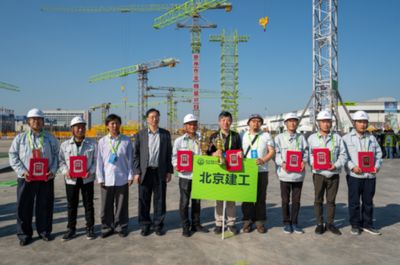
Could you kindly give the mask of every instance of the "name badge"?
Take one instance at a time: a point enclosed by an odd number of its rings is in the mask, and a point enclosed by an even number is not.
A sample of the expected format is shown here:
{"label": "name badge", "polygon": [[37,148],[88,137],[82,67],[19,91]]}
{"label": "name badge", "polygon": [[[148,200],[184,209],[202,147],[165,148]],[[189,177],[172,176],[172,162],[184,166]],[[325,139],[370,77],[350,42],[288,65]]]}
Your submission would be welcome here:
{"label": "name badge", "polygon": [[257,159],[258,158],[258,154],[257,150],[251,150],[251,158],[253,159]]}
{"label": "name badge", "polygon": [[114,153],[112,153],[109,158],[109,161],[108,162],[112,164],[115,164],[117,160],[117,155]]}

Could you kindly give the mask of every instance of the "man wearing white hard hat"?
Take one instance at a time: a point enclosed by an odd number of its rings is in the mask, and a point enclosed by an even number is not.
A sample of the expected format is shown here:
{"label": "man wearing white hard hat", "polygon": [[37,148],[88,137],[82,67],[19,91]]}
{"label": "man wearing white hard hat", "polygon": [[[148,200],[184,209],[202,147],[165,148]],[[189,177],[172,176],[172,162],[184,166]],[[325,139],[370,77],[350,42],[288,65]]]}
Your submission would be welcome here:
{"label": "man wearing white hard hat", "polygon": [[[342,139],[338,134],[331,131],[332,125],[332,114],[326,110],[321,110],[317,116],[319,131],[311,135],[308,140],[310,159],[310,166],[312,167],[315,196],[314,203],[314,209],[317,225],[315,229],[315,234],[322,234],[327,230],[337,235],[341,235],[340,230],[334,225],[335,209],[335,201],[339,185],[339,175],[347,160],[346,148]],[[329,159],[323,156],[321,160],[325,162],[330,162],[330,168],[316,168],[317,165],[314,165],[314,160],[319,158],[318,150],[322,150],[327,148],[329,151]],[[326,192],[327,216],[327,220],[326,224],[324,223],[323,210],[324,195]],[[314,152],[316,152],[316,157],[314,157]]]}
{"label": "man wearing white hard hat", "polygon": [[[301,193],[305,174],[305,164],[308,160],[308,149],[307,142],[304,136],[296,131],[299,124],[299,118],[296,113],[289,113],[285,115],[284,122],[288,131],[278,134],[275,138],[275,148],[276,154],[275,159],[277,174],[280,181],[280,186],[282,203],[283,227],[283,232],[287,234],[294,232],[298,234],[304,233],[303,229],[300,228],[298,224],[298,217],[300,206]],[[289,172],[287,168],[287,160],[286,162],[287,151],[300,151],[302,155],[301,168],[301,172]],[[292,198],[291,212],[289,209],[290,197]]]}
{"label": "man wearing white hard hat", "polygon": [[[79,192],[81,192],[83,204],[85,209],[86,229],[86,235],[87,239],[95,239],[94,228],[94,208],[93,204],[94,192],[94,184],[96,168],[97,148],[96,141],[85,137],[86,131],[86,122],[80,115],[72,119],[70,124],[73,137],[63,142],[60,147],[59,159],[60,163],[59,168],[60,172],[64,175],[68,207],[68,222],[67,227],[68,231],[63,235],[63,241],[69,240],[75,237],[76,233],[77,213],[79,201]],[[78,158],[83,156],[85,157],[86,163],[86,168],[79,168],[79,171],[82,171],[82,177],[71,176],[71,158]],[[77,166],[82,167],[81,162]]]}
{"label": "man wearing white hard hat", "polygon": [[249,130],[245,132],[242,138],[242,144],[244,152],[244,157],[255,159],[255,162],[258,166],[257,198],[256,202],[242,202],[243,222],[243,232],[248,233],[252,231],[254,222],[258,232],[262,234],[266,232],[265,224],[267,219],[266,212],[266,201],[268,181],[268,161],[275,155],[275,145],[271,136],[268,132],[264,132],[261,128],[264,119],[258,114],[252,114],[248,119]]}
{"label": "man wearing white hard hat", "polygon": [[[32,242],[32,237],[33,233],[32,224],[33,210],[35,204],[35,211],[36,229],[39,237],[45,241],[53,240],[51,234],[52,230],[54,195],[54,178],[58,168],[58,156],[59,146],[58,142],[54,136],[44,130],[44,113],[40,110],[35,108],[30,110],[27,115],[29,130],[16,136],[13,141],[9,151],[10,165],[17,174],[18,178],[17,195],[17,235],[20,241],[20,245],[23,246]],[[48,160],[48,171],[46,175],[47,180],[43,181],[33,181],[30,175],[30,161],[35,158],[43,158]]]}
{"label": "man wearing white hard hat", "polygon": [[[351,233],[358,236],[362,230],[374,235],[380,235],[380,231],[373,226],[373,198],[375,193],[376,181],[376,176],[382,164],[382,151],[375,137],[367,131],[369,118],[368,114],[363,111],[358,111],[353,114],[353,121],[354,129],[349,133],[342,137],[347,148],[348,156],[348,160],[345,166],[348,191],[349,216],[351,227]],[[374,162],[372,172],[363,172],[362,165],[358,164],[361,152],[371,154]]]}
{"label": "man wearing white hard hat", "polygon": [[184,150],[191,151],[193,155],[201,155],[201,147],[198,134],[197,136],[198,122],[197,117],[192,114],[187,114],[183,120],[185,134],[176,139],[174,143],[172,155],[172,164],[177,169],[179,180],[180,200],[179,209],[182,225],[182,234],[185,238],[191,236],[191,232],[208,232],[208,229],[200,225],[200,212],[201,208],[200,203],[201,201],[197,199],[191,199],[191,221],[189,218],[189,205],[191,196],[192,184],[192,172],[178,168],[178,151]]}

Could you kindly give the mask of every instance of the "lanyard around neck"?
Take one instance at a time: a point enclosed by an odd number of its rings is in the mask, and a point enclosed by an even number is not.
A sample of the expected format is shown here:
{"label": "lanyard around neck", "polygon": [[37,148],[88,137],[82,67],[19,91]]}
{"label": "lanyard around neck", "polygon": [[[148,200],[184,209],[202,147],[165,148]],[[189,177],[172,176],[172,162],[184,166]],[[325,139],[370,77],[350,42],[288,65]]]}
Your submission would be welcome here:
{"label": "lanyard around neck", "polygon": [[117,141],[116,146],[113,146],[111,139],[111,135],[110,134],[109,141],[109,145],[112,153],[115,154],[116,154],[120,145],[121,141],[120,136],[117,137],[116,141],[116,143]]}
{"label": "lanyard around neck", "polygon": [[[253,139],[252,139],[251,139],[250,135],[250,131],[248,134],[249,144],[251,149],[253,150],[253,146],[254,144],[256,145],[256,149],[258,149],[258,144],[259,140],[260,136],[259,138],[260,133],[258,133],[255,135],[254,135]],[[257,138],[255,142],[255,143],[252,144],[252,140],[255,140],[254,139],[254,137],[258,137]]]}
{"label": "lanyard around neck", "polygon": [[[230,129],[229,131],[229,137],[228,135],[229,139],[229,143],[228,150],[230,150],[232,146],[232,135]],[[220,132],[219,132],[221,140],[224,139],[222,133],[221,129]],[[225,142],[224,145],[225,147]]]}
{"label": "lanyard around neck", "polygon": [[[331,133],[331,140],[332,150],[331,148],[330,153],[331,159],[333,159],[333,155],[334,149],[335,146],[333,133]],[[318,135],[321,145],[323,145],[323,147],[327,148],[326,144],[325,139],[322,138],[324,138],[319,132]]]}
{"label": "lanyard around neck", "polygon": [[[295,133],[296,137],[296,143],[295,150],[298,151],[299,149],[299,138],[297,134],[298,133]],[[289,147],[290,144],[290,140],[289,142],[290,137],[288,132],[286,135],[287,135],[287,143]]]}
{"label": "lanyard around neck", "polygon": [[[43,129],[40,134],[39,143],[39,145],[35,148],[35,144],[33,140],[30,131],[28,134],[28,138],[30,146],[30,147],[33,151],[33,149],[41,149],[43,148],[43,138],[44,138],[43,134],[44,136]],[[33,131],[32,132],[33,134]]]}

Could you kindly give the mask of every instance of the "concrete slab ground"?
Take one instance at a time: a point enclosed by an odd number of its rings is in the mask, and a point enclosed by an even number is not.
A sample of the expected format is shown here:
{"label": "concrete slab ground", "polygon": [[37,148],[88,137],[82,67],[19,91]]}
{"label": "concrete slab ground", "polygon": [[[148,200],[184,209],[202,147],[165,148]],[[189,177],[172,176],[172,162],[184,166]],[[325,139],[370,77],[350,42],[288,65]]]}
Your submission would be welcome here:
{"label": "concrete slab ground", "polygon": [[[302,205],[299,218],[300,225],[305,229],[305,235],[283,234],[281,227],[281,213],[279,183],[271,165],[267,198],[268,232],[262,235],[254,231],[249,234],[241,233],[234,237],[223,240],[211,232],[207,234],[195,234],[189,238],[182,238],[178,208],[179,199],[178,182],[176,178],[168,185],[167,200],[166,235],[160,237],[154,234],[144,238],[140,234],[137,216],[137,198],[138,190],[136,186],[131,186],[129,203],[130,219],[130,234],[125,239],[114,235],[105,239],[98,238],[92,241],[86,240],[84,233],[84,212],[81,204],[78,213],[78,237],[68,242],[62,242],[61,238],[66,229],[67,214],[64,181],[58,177],[55,182],[55,192],[56,196],[53,231],[56,240],[49,242],[40,241],[35,233],[35,241],[28,246],[20,247],[16,235],[16,202],[16,187],[0,188],[0,264],[81,264],[111,264],[115,265],[126,264],[183,264],[206,264],[241,265],[276,264],[400,264],[400,160],[385,160],[378,178],[375,199],[375,225],[382,230],[382,236],[374,236],[364,232],[358,236],[351,235],[348,221],[347,190],[345,179],[342,173],[337,200],[336,224],[344,234],[336,236],[328,232],[322,235],[315,235],[314,230],[315,221],[313,210],[313,187],[310,173],[307,174],[302,194]],[[213,219],[214,201],[203,201],[202,221],[211,231],[213,227]],[[99,187],[95,191],[96,231],[99,236],[100,207]],[[0,181],[13,179],[17,176],[12,172],[0,173]],[[240,221],[242,216],[240,203],[237,203],[238,226],[242,226]]]}

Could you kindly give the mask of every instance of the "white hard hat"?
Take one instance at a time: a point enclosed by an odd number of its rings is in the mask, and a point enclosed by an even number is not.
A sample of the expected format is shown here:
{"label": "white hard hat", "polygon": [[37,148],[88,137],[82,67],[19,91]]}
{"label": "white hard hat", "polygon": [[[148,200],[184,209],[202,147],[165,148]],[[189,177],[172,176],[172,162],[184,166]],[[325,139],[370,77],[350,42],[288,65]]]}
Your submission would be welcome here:
{"label": "white hard hat", "polygon": [[39,110],[41,109],[34,108],[30,110],[29,110],[27,114],[27,118],[34,118],[32,117],[44,118],[44,114],[43,111]]}
{"label": "white hard hat", "polygon": [[71,120],[70,127],[71,125],[71,127],[77,124],[84,124],[88,123],[80,116],[77,116],[75,117]]}
{"label": "white hard hat", "polygon": [[332,120],[332,116],[331,112],[330,112],[326,110],[323,110],[319,112],[317,116],[317,120],[319,121],[320,120]]}
{"label": "white hard hat", "polygon": [[194,121],[198,121],[197,117],[195,115],[191,114],[187,114],[187,116],[186,114],[183,120],[183,124],[184,124]]}
{"label": "white hard hat", "polygon": [[355,120],[367,120],[368,122],[369,118],[368,114],[364,111],[358,111],[354,113],[352,117],[354,121]]}
{"label": "white hard hat", "polygon": [[284,118],[284,122],[285,122],[290,119],[295,119],[299,120],[299,118],[297,114],[298,113],[291,112],[293,113],[290,113],[286,114]]}

